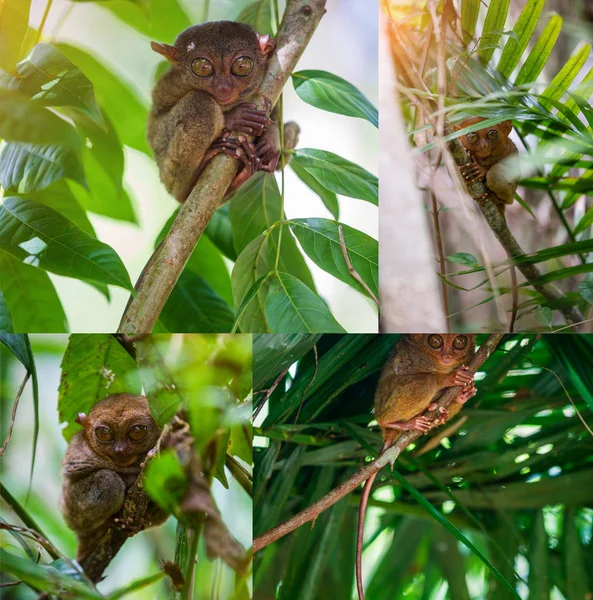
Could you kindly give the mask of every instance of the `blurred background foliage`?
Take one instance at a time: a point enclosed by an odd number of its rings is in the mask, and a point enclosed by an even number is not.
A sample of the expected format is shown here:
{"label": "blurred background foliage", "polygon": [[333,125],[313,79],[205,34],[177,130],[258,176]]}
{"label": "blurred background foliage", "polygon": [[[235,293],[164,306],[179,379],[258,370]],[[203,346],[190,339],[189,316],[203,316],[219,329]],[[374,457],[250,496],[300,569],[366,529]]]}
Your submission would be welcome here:
{"label": "blurred background foliage", "polygon": [[[62,335],[30,335],[30,348],[39,385],[37,410],[33,384],[28,382],[20,399],[11,440],[2,459],[2,520],[20,526],[32,518],[58,551],[71,559],[75,556],[76,537],[64,522],[58,506],[62,483],[60,464],[66,448],[66,441],[79,427],[73,421],[78,411],[86,412],[99,400],[116,392],[147,393],[155,419],[162,425],[169,421],[179,407],[186,408],[198,453],[216,458],[203,461],[212,479],[212,492],[225,524],[246,550],[251,546],[252,531],[250,483],[252,434],[250,421],[251,363],[251,336],[195,335],[154,336],[139,343],[135,360],[112,335],[73,335],[69,337]],[[184,528],[173,516],[162,526],[149,529],[129,539],[108,567],[105,580],[97,585],[98,593],[74,580],[66,562],[56,561],[25,536],[13,536],[3,530],[0,540],[5,560],[1,577],[3,585],[14,580],[16,573],[23,569],[31,571],[16,577],[33,583],[38,590],[52,590],[49,563],[65,576],[63,597],[92,597],[179,598],[168,578],[153,584],[153,578],[163,579],[162,565],[164,561],[177,561],[185,574],[184,564],[178,560],[187,551]],[[204,547],[200,542],[193,598],[248,600],[251,596],[250,577],[241,577],[219,559],[212,561],[206,559]],[[11,420],[12,405],[27,370],[20,358],[27,355],[26,336],[3,336],[0,346],[1,436],[5,440]],[[180,488],[179,464],[169,452],[168,457],[157,456],[150,466],[150,483],[156,483],[159,501],[177,515],[179,498],[174,495]],[[39,594],[22,582],[19,586],[2,588],[2,597],[9,599],[35,599]],[[32,445],[37,425],[39,430],[33,479],[29,490]],[[74,585],[84,586],[70,596],[65,590]],[[138,581],[146,580],[139,590],[126,591]],[[177,487],[169,485],[173,476]]]}
{"label": "blurred background foliage", "polygon": [[[532,259],[542,271],[542,282],[555,282],[567,296],[564,303],[578,306],[585,316],[590,315],[593,298],[592,262],[593,188],[593,111],[589,100],[593,94],[593,19],[589,0],[486,0],[443,0],[434,3],[439,24],[445,35],[444,107],[446,119],[457,124],[465,118],[479,116],[487,120],[443,137],[445,141],[511,119],[515,130],[510,135],[520,152],[520,161],[509,167],[521,177],[514,204],[506,208],[506,221],[525,252],[536,256]],[[383,4],[393,35],[398,37],[426,88],[414,89],[398,64],[398,48],[392,48],[400,84],[405,88],[400,99],[408,131],[421,169],[419,186],[434,193],[425,199],[437,257],[440,243],[446,260],[438,271],[445,279],[452,326],[470,331],[499,329],[510,308],[511,282],[509,271],[498,264],[508,258],[477,210],[477,216],[460,206],[460,192],[440,165],[433,130],[409,99],[413,96],[438,101],[438,48],[434,40],[428,48],[428,36],[432,31],[431,2],[404,0],[385,0]],[[519,304],[517,330],[542,331],[564,323],[555,304],[531,288],[519,274]],[[493,267],[491,274],[484,273],[486,267]],[[440,232],[435,232],[438,218]]]}
{"label": "blurred background foliage", "polygon": [[[5,0],[0,6],[3,36],[0,42],[0,180],[3,198],[0,208],[0,264],[2,272],[0,304],[0,332],[115,331],[133,285],[179,207],[163,188],[145,135],[152,87],[167,63],[150,50],[150,39],[171,44],[183,29],[205,20],[236,19],[248,22],[263,32],[274,32],[285,3],[268,0],[88,0]],[[279,186],[275,176],[259,176],[232,201],[217,211],[173,291],[158,323],[158,331],[229,332],[236,320],[240,330],[269,330],[262,318],[235,319],[252,282],[244,274],[250,267],[232,268],[245,246],[271,227],[260,261],[251,270],[259,276],[273,269],[279,230],[283,229],[280,270],[297,277],[282,287],[297,289],[297,305],[305,294],[327,321],[307,324],[314,331],[329,322],[336,330],[377,330],[376,309],[367,292],[349,275],[338,244],[337,221],[344,223],[344,236],[355,267],[377,295],[377,181],[376,177],[377,113],[372,102],[377,90],[376,27],[377,6],[363,8],[354,0],[328,0],[328,11],[298,66],[302,76],[287,85],[283,103],[285,117],[301,124],[300,153],[285,174],[286,186]],[[349,39],[356,49],[345,62],[337,40]],[[268,280],[255,295],[264,303],[272,281]],[[278,225],[283,209],[295,223]],[[343,79],[325,79],[321,68]],[[97,316],[89,322],[89,309]]]}
{"label": "blurred background foliage", "polygon": [[[367,600],[402,598],[422,600],[511,600],[587,600],[593,592],[593,438],[591,412],[593,408],[593,335],[508,335],[476,375],[477,396],[453,420],[412,444],[396,463],[393,475],[387,468],[380,473],[369,502],[362,558]],[[399,335],[254,336],[255,439],[254,536],[259,536],[325,495],[377,454],[382,442],[376,423],[371,428],[374,392],[382,366]],[[256,599],[357,599],[354,583],[355,542],[360,488],[318,516],[312,528],[308,523],[255,554],[254,577]],[[490,567],[498,569],[510,588],[494,577]]]}

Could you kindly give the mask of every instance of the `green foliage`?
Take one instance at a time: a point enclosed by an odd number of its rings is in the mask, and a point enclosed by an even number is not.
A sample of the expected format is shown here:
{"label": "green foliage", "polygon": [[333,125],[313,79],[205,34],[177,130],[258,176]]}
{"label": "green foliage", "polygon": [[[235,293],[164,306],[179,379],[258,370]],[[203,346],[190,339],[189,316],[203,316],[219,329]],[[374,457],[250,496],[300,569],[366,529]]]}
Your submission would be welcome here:
{"label": "green foliage", "polygon": [[[515,335],[507,337],[476,375],[477,395],[455,419],[416,441],[396,462],[396,473],[387,468],[380,472],[371,495],[366,522],[363,561],[367,597],[382,600],[398,597],[422,600],[448,587],[451,599],[483,598],[497,589],[497,597],[522,597],[527,585],[537,599],[548,600],[553,587],[566,598],[593,585],[587,566],[591,548],[590,529],[592,490],[586,483],[590,478],[593,440],[576,411],[586,420],[590,414],[593,335]],[[316,339],[311,336],[255,336],[254,345],[255,404],[267,417],[256,420],[254,534],[258,536],[288,519],[348,479],[381,448],[381,434],[372,419],[373,396],[382,366],[399,336],[352,335],[346,336],[324,335]],[[335,598],[354,598],[354,554],[360,488],[317,516],[314,528],[306,524],[255,554],[256,593],[275,598]]]}
{"label": "green foliage", "polygon": [[[5,196],[0,214],[0,250],[27,265],[27,269],[10,266],[0,285],[8,319],[0,321],[8,330],[33,325],[36,331],[61,331],[69,326],[47,271],[90,283],[109,300],[111,284],[132,290],[126,267],[113,249],[98,240],[92,224],[95,214],[139,226],[137,201],[125,190],[124,180],[126,148],[153,156],[146,139],[147,100],[117,68],[87,49],[53,35],[50,43],[43,42],[45,31],[35,32],[29,28],[29,2],[5,1],[2,17],[10,32],[0,43],[0,181]],[[319,294],[295,235],[303,237],[303,226],[287,222],[284,212],[284,185],[281,192],[275,176],[258,173],[217,211],[175,286],[159,320],[159,330],[214,332],[273,330],[264,309],[270,303],[276,326],[302,326],[302,319],[276,319],[277,292],[298,312],[309,310],[311,302],[328,318],[310,321],[307,327],[321,327],[336,320]],[[377,178],[352,162],[322,149],[296,149],[291,166],[304,184],[314,191],[336,219],[340,216],[338,194],[377,203]],[[131,42],[148,37],[159,42],[173,43],[177,35],[195,21],[179,0],[116,0],[95,3],[121,23],[124,38]],[[378,124],[377,110],[354,85],[324,70],[294,72],[293,79],[298,96],[317,108]],[[205,20],[209,11],[252,24],[261,34],[272,33],[281,17],[270,0],[258,0],[238,6],[236,10],[206,2],[200,9]],[[377,271],[372,239],[345,223],[345,241],[352,263],[368,286],[376,292]],[[366,292],[348,272],[336,251],[335,230],[322,251],[303,250],[316,256],[318,265],[365,296]],[[263,235],[257,257],[245,256],[244,251]],[[42,286],[51,300],[45,308],[36,302]],[[83,14],[88,0],[77,0],[75,10]],[[29,296],[33,299],[29,307],[19,305],[18,299]],[[285,273],[293,284],[277,289]],[[160,240],[169,229],[171,221],[164,226]],[[234,263],[231,277],[227,259]]]}

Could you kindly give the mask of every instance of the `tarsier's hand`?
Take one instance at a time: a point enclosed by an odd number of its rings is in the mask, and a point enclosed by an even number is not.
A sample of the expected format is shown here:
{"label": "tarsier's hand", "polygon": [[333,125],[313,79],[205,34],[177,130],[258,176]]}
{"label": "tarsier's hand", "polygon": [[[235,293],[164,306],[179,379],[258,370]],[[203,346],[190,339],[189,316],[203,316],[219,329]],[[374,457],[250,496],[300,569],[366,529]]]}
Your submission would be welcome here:
{"label": "tarsier's hand", "polygon": [[264,111],[257,109],[256,104],[243,103],[235,107],[225,114],[225,128],[223,132],[223,137],[227,137],[231,132],[238,132],[256,136],[261,136],[271,122],[271,121]]}
{"label": "tarsier's hand", "polygon": [[488,172],[488,169],[481,166],[475,162],[471,162],[466,164],[459,167],[462,175],[464,179],[468,182],[480,181],[484,181]]}

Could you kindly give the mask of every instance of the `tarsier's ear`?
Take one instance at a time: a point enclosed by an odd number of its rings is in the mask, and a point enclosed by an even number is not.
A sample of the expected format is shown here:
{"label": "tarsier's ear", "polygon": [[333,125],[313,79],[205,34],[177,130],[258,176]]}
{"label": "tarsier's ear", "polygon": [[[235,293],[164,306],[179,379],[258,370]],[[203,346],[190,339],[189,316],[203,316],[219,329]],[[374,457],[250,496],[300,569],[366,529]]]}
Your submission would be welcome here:
{"label": "tarsier's ear", "polygon": [[264,35],[259,35],[258,38],[260,50],[263,56],[266,57],[274,50],[275,46],[275,41],[271,38],[269,34]]}
{"label": "tarsier's ear", "polygon": [[506,136],[508,136],[513,128],[511,120],[506,120],[499,124],[498,127],[499,131],[505,135]]}
{"label": "tarsier's ear", "polygon": [[173,46],[167,44],[151,41],[151,46],[152,50],[162,55],[169,61],[173,63],[179,62],[179,54],[177,48]]}
{"label": "tarsier's ear", "polygon": [[79,412],[76,418],[75,417],[75,422],[83,426],[83,427],[87,424],[88,420],[88,416],[85,413]]}

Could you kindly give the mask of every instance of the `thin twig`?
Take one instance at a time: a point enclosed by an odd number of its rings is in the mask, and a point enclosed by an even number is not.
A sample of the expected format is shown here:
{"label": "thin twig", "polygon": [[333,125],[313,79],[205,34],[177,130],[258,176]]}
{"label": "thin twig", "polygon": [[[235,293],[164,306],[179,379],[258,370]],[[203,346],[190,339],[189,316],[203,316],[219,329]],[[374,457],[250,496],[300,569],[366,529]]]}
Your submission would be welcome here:
{"label": "thin twig", "polygon": [[345,261],[348,269],[349,274],[361,285],[378,307],[379,307],[379,303],[378,299],[353,266],[349,257],[343,234],[343,230],[342,225],[338,226],[339,239],[342,252]]}
{"label": "thin twig", "polygon": [[[240,160],[219,153],[207,165],[187,199],[183,204],[170,230],[147,264],[120,322],[118,333],[135,334],[151,331],[197,243],[215,211],[219,206],[240,165]],[[269,114],[277,102],[284,86],[311,38],[325,11],[326,0],[288,0],[276,41],[276,48],[269,62],[268,69],[254,103]]]}
{"label": "thin twig", "polygon": [[[254,539],[253,548],[254,553],[291,532],[307,522],[314,522],[319,515],[352,491],[389,463],[394,464],[401,452],[422,434],[418,431],[405,431],[394,444],[379,455],[373,462],[369,463],[327,494],[307,508],[283,523]],[[468,370],[474,374],[494,351],[504,334],[491,334],[468,363]],[[435,411],[426,411],[423,416],[432,421],[436,416],[441,414],[438,408],[443,407],[447,408],[455,399],[459,393],[458,386],[446,389],[436,402],[438,407]]]}
{"label": "thin twig", "polygon": [[264,397],[255,409],[253,413],[252,419],[254,422],[261,411],[280,382],[284,377],[288,371],[287,368],[280,373],[270,387],[266,390],[261,390],[255,393],[261,393],[265,392]]}
{"label": "thin twig", "polygon": [[12,410],[11,421],[6,439],[4,443],[0,449],[0,458],[2,457],[10,441],[15,421],[18,404],[23,391],[26,384],[30,376],[30,372],[27,372],[16,395]]}

